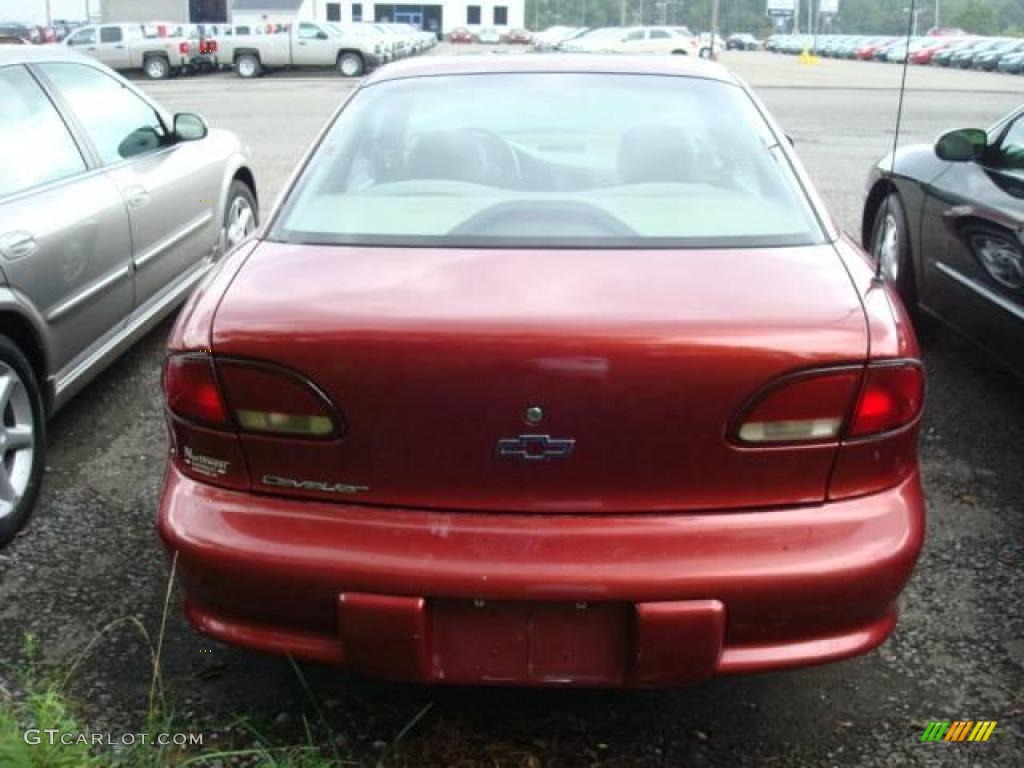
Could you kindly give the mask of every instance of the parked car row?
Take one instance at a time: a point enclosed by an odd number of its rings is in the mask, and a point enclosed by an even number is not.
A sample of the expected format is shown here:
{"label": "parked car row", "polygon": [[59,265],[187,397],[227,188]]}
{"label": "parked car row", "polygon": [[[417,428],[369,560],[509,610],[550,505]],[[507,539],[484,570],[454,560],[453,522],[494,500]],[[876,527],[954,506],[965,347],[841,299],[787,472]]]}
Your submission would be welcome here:
{"label": "parked car row", "polygon": [[[711,41],[696,37],[687,27],[657,26],[636,26],[630,27],[575,28],[567,27],[552,27],[533,36],[533,49],[537,51],[556,51],[574,53],[668,54],[707,57],[710,53]],[[724,43],[719,40],[716,44],[724,48]]]}
{"label": "parked car row", "polygon": [[819,35],[816,39],[806,35],[773,35],[767,42],[766,49],[779,53],[796,54],[808,51],[827,57],[898,63],[909,61],[913,64],[1016,73],[1024,72],[1024,38],[971,36],[953,29],[951,34],[912,37],[839,35]]}
{"label": "parked car row", "polygon": [[504,33],[494,27],[482,27],[475,31],[467,27],[457,27],[449,33],[448,40],[453,43],[470,43],[477,42],[487,44],[497,44],[501,43],[516,44],[529,44],[533,37],[532,33],[524,29],[512,29]]}
{"label": "parked car row", "polygon": [[18,42],[26,44],[43,44],[61,41],[76,28],[82,24],[58,20],[49,26],[44,26],[6,21],[0,21],[0,41],[13,42]]}
{"label": "parked car row", "polygon": [[347,25],[304,21],[296,24],[267,27],[248,25],[197,25],[162,22],[105,24],[84,26],[71,33],[62,44],[96,59],[118,71],[140,70],[150,79],[162,79],[179,74],[214,71],[223,67],[232,67],[243,78],[255,77],[277,69],[292,67],[333,67],[346,77],[359,76],[381,64],[421,53],[437,43],[434,35],[404,24],[362,23]]}

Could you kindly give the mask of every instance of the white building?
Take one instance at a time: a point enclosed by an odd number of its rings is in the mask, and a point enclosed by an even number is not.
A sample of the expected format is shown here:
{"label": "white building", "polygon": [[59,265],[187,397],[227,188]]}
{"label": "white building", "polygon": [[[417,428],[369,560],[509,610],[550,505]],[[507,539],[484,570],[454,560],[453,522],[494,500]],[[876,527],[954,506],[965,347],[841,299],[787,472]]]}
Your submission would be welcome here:
{"label": "white building", "polygon": [[360,21],[386,21],[411,24],[427,30],[446,34],[458,27],[467,27],[475,31],[485,27],[494,27],[502,31],[525,27],[525,0],[442,0],[436,3],[418,4],[400,4],[353,0],[228,0],[230,19],[234,24],[287,24],[297,20],[329,21],[343,24]]}

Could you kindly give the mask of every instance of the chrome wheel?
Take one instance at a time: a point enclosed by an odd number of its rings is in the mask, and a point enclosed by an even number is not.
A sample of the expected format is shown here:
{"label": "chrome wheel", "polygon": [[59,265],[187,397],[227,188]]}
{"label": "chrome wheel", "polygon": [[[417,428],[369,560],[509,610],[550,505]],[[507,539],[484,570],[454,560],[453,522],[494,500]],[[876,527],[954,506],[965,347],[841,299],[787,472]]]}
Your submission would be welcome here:
{"label": "chrome wheel", "polygon": [[237,71],[240,76],[246,78],[254,78],[258,73],[258,64],[256,59],[250,56],[246,56],[239,59],[237,63]]}
{"label": "chrome wheel", "polygon": [[342,74],[346,77],[354,77],[362,74],[363,67],[361,59],[356,54],[344,54],[341,58],[339,66]]}
{"label": "chrome wheel", "polygon": [[163,59],[159,57],[151,57],[145,61],[145,71],[148,77],[152,79],[162,79],[166,77],[169,71],[169,64]]}
{"label": "chrome wheel", "polygon": [[35,426],[31,399],[25,384],[15,370],[4,362],[0,360],[0,520],[12,514],[28,489],[35,459]]}
{"label": "chrome wheel", "polygon": [[891,212],[887,212],[876,234],[873,250],[873,255],[880,265],[884,277],[891,283],[896,284],[899,278],[900,266],[900,254],[899,227],[895,215]]}
{"label": "chrome wheel", "polygon": [[254,231],[256,224],[254,212],[250,203],[244,196],[238,195],[232,201],[228,209],[225,222],[225,243],[228,250],[235,247]]}

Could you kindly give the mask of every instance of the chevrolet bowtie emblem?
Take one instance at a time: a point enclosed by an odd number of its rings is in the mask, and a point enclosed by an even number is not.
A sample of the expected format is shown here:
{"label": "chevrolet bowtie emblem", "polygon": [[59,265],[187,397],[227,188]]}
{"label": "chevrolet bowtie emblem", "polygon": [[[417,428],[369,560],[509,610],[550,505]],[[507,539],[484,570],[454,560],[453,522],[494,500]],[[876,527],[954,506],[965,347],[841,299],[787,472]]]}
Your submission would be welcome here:
{"label": "chevrolet bowtie emblem", "polygon": [[572,454],[575,444],[575,439],[561,439],[553,438],[547,435],[520,435],[516,437],[500,439],[497,444],[498,457],[519,459],[527,461],[544,461],[553,459],[566,458]]}

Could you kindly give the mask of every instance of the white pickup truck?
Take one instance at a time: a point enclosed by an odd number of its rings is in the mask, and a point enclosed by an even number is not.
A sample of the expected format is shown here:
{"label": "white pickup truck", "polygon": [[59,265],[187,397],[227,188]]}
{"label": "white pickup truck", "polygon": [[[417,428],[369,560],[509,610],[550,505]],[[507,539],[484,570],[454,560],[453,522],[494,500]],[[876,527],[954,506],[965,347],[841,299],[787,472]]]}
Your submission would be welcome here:
{"label": "white pickup truck", "polygon": [[198,35],[194,35],[182,25],[123,23],[84,26],[69,35],[61,44],[81,53],[92,56],[113,69],[122,70],[141,69],[150,79],[164,79],[175,73],[201,68],[204,63],[204,56],[200,53]]}
{"label": "white pickup truck", "polygon": [[253,78],[268,70],[291,67],[334,67],[345,77],[356,77],[377,66],[381,61],[372,41],[361,35],[347,34],[344,27],[303,21],[295,24],[285,33],[258,35],[237,35],[219,38],[218,58],[221,63],[231,63],[239,77]]}

